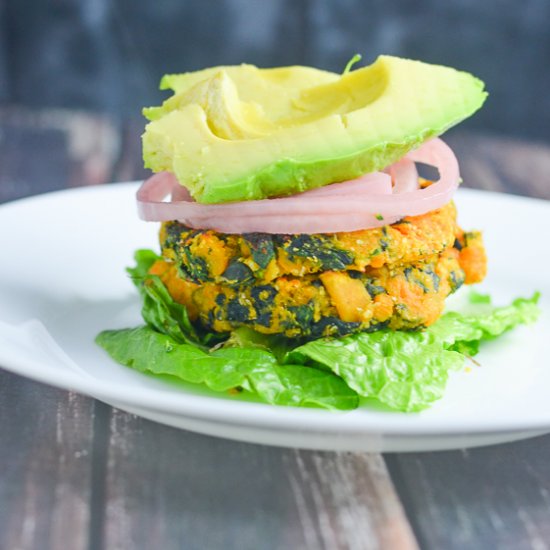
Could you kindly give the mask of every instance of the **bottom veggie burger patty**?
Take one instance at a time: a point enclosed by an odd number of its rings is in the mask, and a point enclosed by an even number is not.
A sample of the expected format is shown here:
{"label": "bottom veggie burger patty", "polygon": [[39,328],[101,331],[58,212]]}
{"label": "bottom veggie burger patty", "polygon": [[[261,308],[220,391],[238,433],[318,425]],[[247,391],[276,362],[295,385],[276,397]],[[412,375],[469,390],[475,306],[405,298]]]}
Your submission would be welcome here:
{"label": "bottom veggie burger patty", "polygon": [[361,271],[325,271],[300,277],[281,276],[267,283],[259,281],[233,285],[210,281],[198,283],[182,278],[176,264],[170,261],[157,261],[150,272],[159,276],[175,300],[187,307],[191,319],[209,330],[223,333],[245,325],[265,334],[282,334],[288,337],[305,337],[311,339],[327,336],[339,336],[359,331],[371,331],[386,327],[393,329],[418,329],[428,326],[438,318],[443,310],[445,298],[466,282],[477,282],[484,277],[486,265],[485,254],[479,233],[460,233],[452,246],[442,252],[419,261],[403,265],[386,265],[378,268],[368,267]]}

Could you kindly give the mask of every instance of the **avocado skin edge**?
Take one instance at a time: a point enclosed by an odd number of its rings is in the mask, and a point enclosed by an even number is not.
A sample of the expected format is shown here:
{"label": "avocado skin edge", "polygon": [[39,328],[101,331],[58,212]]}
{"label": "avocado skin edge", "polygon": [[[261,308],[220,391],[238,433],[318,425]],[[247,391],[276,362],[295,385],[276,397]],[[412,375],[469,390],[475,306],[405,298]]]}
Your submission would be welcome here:
{"label": "avocado skin edge", "polygon": [[209,204],[232,202],[246,200],[260,200],[269,197],[279,197],[292,195],[329,184],[353,179],[367,173],[377,171],[397,161],[409,151],[430,138],[437,136],[440,132],[434,131],[418,136],[413,140],[398,144],[386,144],[341,158],[302,162],[292,159],[279,160],[244,178],[235,181],[230,185],[210,185],[203,188],[199,196],[194,197],[198,202]]}

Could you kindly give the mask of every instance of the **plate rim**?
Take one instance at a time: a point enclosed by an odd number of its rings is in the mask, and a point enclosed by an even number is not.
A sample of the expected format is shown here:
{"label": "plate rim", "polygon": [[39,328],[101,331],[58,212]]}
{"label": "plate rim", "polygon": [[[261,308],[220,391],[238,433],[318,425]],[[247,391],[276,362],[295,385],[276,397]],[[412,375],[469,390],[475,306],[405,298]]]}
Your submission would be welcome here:
{"label": "plate rim", "polygon": [[[122,384],[113,385],[108,379],[102,380],[75,373],[68,370],[53,373],[51,367],[44,368],[47,363],[20,359],[0,347],[0,368],[51,386],[74,391],[102,400],[111,400],[164,413],[182,415],[187,417],[260,428],[290,430],[298,422],[301,429],[309,429],[316,433],[371,434],[376,433],[417,436],[440,434],[489,433],[550,428],[550,406],[546,415],[537,418],[521,417],[512,422],[509,417],[503,422],[482,418],[475,422],[467,421],[438,422],[437,417],[423,420],[428,424],[415,425],[419,413],[380,412],[363,409],[349,412],[273,405],[230,400],[226,397],[203,396],[187,393],[164,395],[160,389],[148,388],[134,394],[121,395]],[[19,199],[0,205],[0,219],[7,211],[33,203],[52,200],[70,195],[121,191],[123,187],[129,192],[138,186],[139,182],[133,181],[61,190]],[[475,189],[460,188],[459,195],[496,197],[501,200],[525,203],[550,210],[550,202],[542,199]],[[143,404],[143,394],[147,395],[147,403]],[[347,422],[340,422],[344,415]]]}

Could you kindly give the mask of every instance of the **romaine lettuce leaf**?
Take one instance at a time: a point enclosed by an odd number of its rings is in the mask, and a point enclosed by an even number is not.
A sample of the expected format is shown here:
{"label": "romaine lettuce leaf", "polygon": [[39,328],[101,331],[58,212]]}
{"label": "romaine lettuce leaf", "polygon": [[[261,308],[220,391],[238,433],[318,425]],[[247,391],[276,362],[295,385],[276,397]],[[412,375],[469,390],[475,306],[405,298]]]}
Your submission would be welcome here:
{"label": "romaine lettuce leaf", "polygon": [[158,254],[151,250],[147,249],[137,249],[134,254],[135,266],[126,268],[126,271],[130,276],[139,291],[140,289],[138,282],[144,279],[148,274],[149,270],[156,261],[162,259]]}
{"label": "romaine lettuce leaf", "polygon": [[482,302],[479,301],[479,294],[473,293],[473,304],[472,313],[462,314],[458,312],[450,312],[444,315],[426,331],[428,338],[433,338],[442,342],[447,347],[454,349],[462,345],[469,344],[478,347],[481,342],[493,339],[521,324],[526,324],[535,322],[540,314],[540,310],[537,305],[540,296],[537,292],[530,299],[521,298],[515,299],[509,306],[497,307],[491,306],[488,297]]}
{"label": "romaine lettuce leaf", "polygon": [[537,293],[530,299],[516,299],[511,306],[496,308],[487,308],[485,302],[479,312],[468,316],[454,311],[443,315],[434,325],[421,332],[408,332],[384,330],[371,333],[360,333],[337,339],[323,339],[310,342],[295,349],[286,356],[289,361],[324,365],[340,376],[361,396],[373,398],[396,410],[411,412],[424,409],[443,395],[449,372],[462,366],[465,356],[475,354],[481,342],[495,337],[519,324],[536,321],[539,313]]}
{"label": "romaine lettuce leaf", "polygon": [[154,263],[162,258],[150,250],[138,250],[135,254],[136,267],[126,269],[142,298],[142,309],[141,313],[144,320],[149,326],[164,334],[171,336],[176,342],[192,344],[206,350],[210,346],[220,340],[219,335],[201,332],[195,329],[189,318],[187,310],[184,306],[174,301],[167,289],[158,276],[149,274],[149,270]]}
{"label": "romaine lettuce leaf", "polygon": [[392,408],[403,411],[415,411],[423,409],[442,396],[450,370],[459,368],[463,362],[464,356],[458,352],[446,350],[439,342],[427,343],[422,333],[383,330],[371,333],[360,333],[337,339],[323,339],[310,342],[295,349],[287,356],[287,360],[304,362],[304,358],[326,366],[339,376],[361,396],[375,398],[382,403]]}
{"label": "romaine lettuce leaf", "polygon": [[349,388],[342,379],[331,373],[313,368],[289,364],[280,365],[271,352],[257,348],[221,348],[208,353],[191,344],[179,343],[170,336],[158,332],[149,327],[141,327],[132,329],[104,331],[97,336],[96,342],[107,351],[114,360],[142,372],[172,375],[182,380],[205,385],[215,391],[224,392],[237,388],[242,388],[254,393],[268,403],[299,406],[314,405],[331,409],[349,410],[358,407],[358,398],[356,392]]}

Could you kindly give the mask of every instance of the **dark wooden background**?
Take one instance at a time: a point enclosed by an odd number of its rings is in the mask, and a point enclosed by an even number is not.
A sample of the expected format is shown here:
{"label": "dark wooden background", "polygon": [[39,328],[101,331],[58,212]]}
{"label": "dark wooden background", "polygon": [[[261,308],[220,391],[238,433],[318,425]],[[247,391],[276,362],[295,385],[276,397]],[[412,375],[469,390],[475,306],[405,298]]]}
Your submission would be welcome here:
{"label": "dark wooden background", "polygon": [[117,117],[138,117],[142,106],[158,102],[163,96],[156,88],[161,75],[166,72],[180,72],[215,65],[248,62],[264,66],[288,64],[309,64],[340,72],[354,52],[362,53],[366,64],[382,52],[449,65],[473,72],[486,82],[491,95],[484,109],[463,126],[467,129],[478,129],[550,142],[550,2],[545,0],[252,0],[4,0],[0,4],[0,102],[36,107],[64,107],[90,109]]}
{"label": "dark wooden background", "polygon": [[[550,550],[550,436],[495,447],[438,453],[407,453],[383,456],[363,453],[328,453],[281,449],[221,440],[161,426],[80,395],[51,388],[0,370],[0,550],[295,549],[471,549]],[[53,190],[141,178],[144,174],[140,156],[141,107],[161,100],[156,84],[163,73],[197,69],[209,65],[247,61],[263,66],[304,63],[340,71],[354,52],[361,52],[369,63],[381,52],[419,58],[468,70],[485,80],[491,95],[484,109],[448,138],[460,159],[465,185],[550,199],[550,147],[542,142],[550,142],[550,2],[546,0],[395,0],[43,0],[0,0],[0,203]]]}

